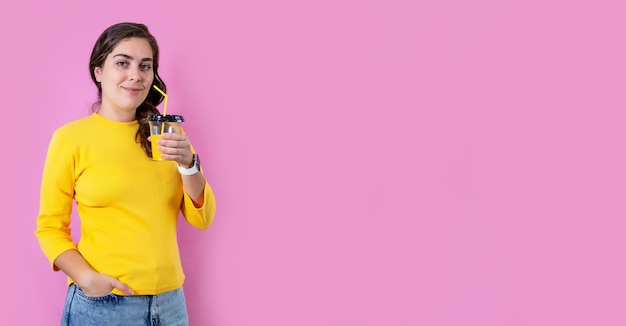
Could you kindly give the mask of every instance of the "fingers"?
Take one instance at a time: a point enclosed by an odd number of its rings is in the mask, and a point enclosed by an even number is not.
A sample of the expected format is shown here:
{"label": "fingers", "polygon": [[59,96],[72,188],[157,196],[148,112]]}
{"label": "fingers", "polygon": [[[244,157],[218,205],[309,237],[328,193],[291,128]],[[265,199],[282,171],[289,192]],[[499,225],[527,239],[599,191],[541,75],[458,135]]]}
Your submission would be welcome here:
{"label": "fingers", "polygon": [[124,283],[114,278],[111,278],[111,286],[118,289],[119,290],[128,295],[133,295],[134,293],[130,287]]}
{"label": "fingers", "polygon": [[167,160],[176,161],[179,165],[184,166],[190,166],[193,162],[193,154],[185,152],[185,153],[176,154],[173,149],[169,149],[158,147],[160,148],[158,149],[162,151],[162,153],[161,157],[165,160]]}
{"label": "fingers", "polygon": [[181,147],[162,145],[160,145],[156,148],[164,154],[169,156],[184,157],[189,157],[193,155],[189,146],[185,147]]}
{"label": "fingers", "polygon": [[173,133],[163,133],[162,135],[162,139],[167,140],[172,140],[187,141],[188,139],[187,135],[180,133],[175,133],[171,132]]}
{"label": "fingers", "polygon": [[[190,152],[190,143],[186,135],[180,135],[175,137],[171,136],[167,137],[168,138],[164,137],[158,140],[158,145],[169,148],[178,149],[189,150]],[[171,134],[163,134],[166,135],[173,135]],[[174,153],[172,152],[172,154],[176,154]]]}
{"label": "fingers", "polygon": [[158,140],[158,145],[157,149],[163,153],[162,158],[168,160],[172,160],[182,165],[188,165],[193,159],[193,155],[188,137],[184,134],[176,133],[165,133],[162,138]]}
{"label": "fingers", "polygon": [[111,293],[114,288],[116,288],[128,295],[135,294],[130,287],[124,283],[109,275],[100,273],[98,273],[86,284],[79,284],[84,292],[85,294],[93,296],[102,296]]}

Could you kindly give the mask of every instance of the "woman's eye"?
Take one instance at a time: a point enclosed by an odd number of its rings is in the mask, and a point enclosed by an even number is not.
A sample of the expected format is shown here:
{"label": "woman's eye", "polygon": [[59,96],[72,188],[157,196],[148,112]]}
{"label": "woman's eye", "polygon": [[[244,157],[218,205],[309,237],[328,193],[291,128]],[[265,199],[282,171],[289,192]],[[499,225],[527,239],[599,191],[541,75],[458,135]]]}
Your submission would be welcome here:
{"label": "woman's eye", "polygon": [[117,62],[116,64],[121,67],[126,67],[127,65],[127,63],[125,62]]}
{"label": "woman's eye", "polygon": [[141,65],[142,70],[150,70],[151,68],[151,66],[146,64],[142,64],[144,65]]}

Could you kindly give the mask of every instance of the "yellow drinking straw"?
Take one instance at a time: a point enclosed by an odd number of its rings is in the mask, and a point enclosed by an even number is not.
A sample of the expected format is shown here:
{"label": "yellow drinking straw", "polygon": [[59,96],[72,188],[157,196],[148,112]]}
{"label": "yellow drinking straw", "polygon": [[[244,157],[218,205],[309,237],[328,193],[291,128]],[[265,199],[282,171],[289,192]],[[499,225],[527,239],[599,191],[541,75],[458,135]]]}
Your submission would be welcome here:
{"label": "yellow drinking straw", "polygon": [[[165,117],[167,106],[168,98],[167,94],[155,85],[153,85],[153,88],[157,90],[158,92],[164,96],[163,117],[164,115]],[[164,131],[164,122],[162,122],[161,129],[161,133],[165,132]]]}
{"label": "yellow drinking straw", "polygon": [[160,89],[155,85],[153,85],[153,88],[157,90],[158,92],[164,96],[164,101],[163,114],[165,117],[166,113],[167,105],[168,101],[168,97],[167,94]]}

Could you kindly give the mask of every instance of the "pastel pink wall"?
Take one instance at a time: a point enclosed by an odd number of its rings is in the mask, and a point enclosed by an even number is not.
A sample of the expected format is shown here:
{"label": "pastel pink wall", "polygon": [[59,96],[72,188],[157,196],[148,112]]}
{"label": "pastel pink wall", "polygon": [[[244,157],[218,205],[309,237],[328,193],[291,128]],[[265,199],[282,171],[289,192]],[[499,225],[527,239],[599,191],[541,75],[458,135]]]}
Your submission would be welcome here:
{"label": "pastel pink wall", "polygon": [[219,201],[215,224],[204,233],[181,223],[180,237],[192,325],[246,326],[371,325],[547,325],[626,325],[625,199],[626,193],[625,117],[626,53],[624,1],[371,0],[261,1],[30,1],[13,2],[0,11],[0,96],[5,120],[0,147],[3,221],[0,236],[4,300],[0,308],[3,325],[57,325],[65,296],[64,275],[51,272],[33,234],[39,199],[39,179],[50,134],[58,125],[87,114],[96,95],[87,71],[89,51],[101,30],[118,21],[146,22],[161,44],[161,73],[169,88],[169,112],[186,116],[186,128],[203,159],[206,174]]}

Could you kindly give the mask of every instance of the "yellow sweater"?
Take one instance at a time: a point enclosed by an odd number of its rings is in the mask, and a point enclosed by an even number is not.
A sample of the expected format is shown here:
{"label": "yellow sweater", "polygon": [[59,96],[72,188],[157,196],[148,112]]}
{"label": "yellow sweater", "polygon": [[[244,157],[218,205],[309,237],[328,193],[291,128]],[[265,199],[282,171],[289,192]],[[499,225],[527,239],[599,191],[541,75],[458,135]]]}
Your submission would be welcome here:
{"label": "yellow sweater", "polygon": [[[209,228],[215,213],[215,199],[209,184],[205,185],[203,207],[196,208],[190,198],[183,190],[181,177],[174,161],[154,161],[147,157],[135,139],[138,122],[115,122],[95,114],[69,123],[55,131],[50,142],[43,172],[40,197],[40,207],[35,234],[44,253],[55,271],[54,261],[61,253],[76,248],[96,271],[110,275],[129,285],[137,295],[162,293],[181,287],[184,281],[176,234],[177,219],[181,211],[189,224],[201,229]],[[81,227],[80,239],[75,246],[69,229],[73,200],[75,200]],[[120,291],[114,290],[116,294],[124,295]]]}

